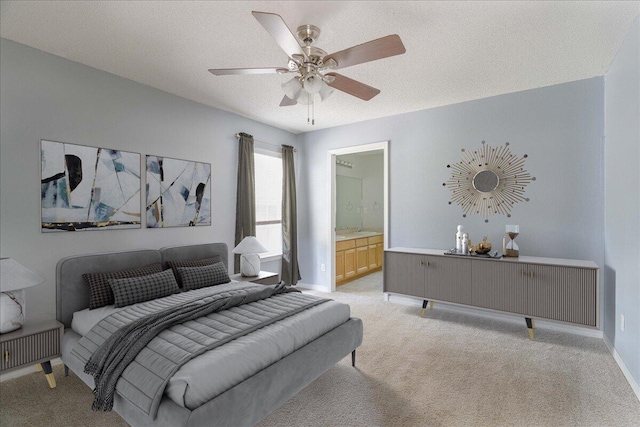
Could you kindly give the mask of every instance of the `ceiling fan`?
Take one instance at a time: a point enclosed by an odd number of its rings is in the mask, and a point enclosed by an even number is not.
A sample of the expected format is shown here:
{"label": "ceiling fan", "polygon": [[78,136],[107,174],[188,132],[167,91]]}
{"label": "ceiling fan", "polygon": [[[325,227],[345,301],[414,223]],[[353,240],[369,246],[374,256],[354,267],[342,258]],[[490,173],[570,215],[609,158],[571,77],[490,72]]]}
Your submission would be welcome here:
{"label": "ceiling fan", "polygon": [[[320,28],[309,24],[298,27],[295,37],[279,14],[253,11],[252,14],[274,39],[288,56],[289,60],[286,67],[250,68],[208,69],[213,75],[279,74],[294,73],[295,77],[281,85],[285,95],[280,103],[282,107],[300,104],[307,105],[309,109],[313,110],[315,94],[323,101],[336,89],[361,99],[367,101],[379,94],[380,90],[332,71],[326,72],[405,53],[406,50],[399,36],[395,34],[377,39],[330,54],[313,45],[320,33]],[[313,117],[307,121],[315,124]]]}

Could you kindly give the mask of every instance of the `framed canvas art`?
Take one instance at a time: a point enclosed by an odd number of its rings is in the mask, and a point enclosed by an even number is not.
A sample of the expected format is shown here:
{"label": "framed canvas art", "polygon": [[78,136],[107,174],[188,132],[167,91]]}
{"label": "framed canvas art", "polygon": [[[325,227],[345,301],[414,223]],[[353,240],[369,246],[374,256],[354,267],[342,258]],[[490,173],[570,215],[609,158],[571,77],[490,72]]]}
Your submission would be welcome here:
{"label": "framed canvas art", "polygon": [[140,171],[140,154],[118,150],[65,143],[45,140],[41,140],[41,232],[52,232],[98,230],[137,228],[141,228]]}
{"label": "framed canvas art", "polygon": [[198,226],[211,225],[211,164],[150,155],[146,155],[146,228],[156,228]]}

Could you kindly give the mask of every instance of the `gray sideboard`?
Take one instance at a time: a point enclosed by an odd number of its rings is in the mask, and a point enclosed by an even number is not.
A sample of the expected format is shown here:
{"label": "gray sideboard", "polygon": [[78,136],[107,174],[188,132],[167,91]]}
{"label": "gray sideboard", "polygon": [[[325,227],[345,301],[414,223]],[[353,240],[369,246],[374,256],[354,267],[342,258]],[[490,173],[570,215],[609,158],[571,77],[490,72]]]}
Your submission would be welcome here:
{"label": "gray sideboard", "polygon": [[385,251],[384,267],[384,292],[412,296],[423,299],[423,314],[428,301],[438,301],[463,305],[524,316],[528,325],[530,338],[534,339],[535,318],[546,319],[591,327],[599,329],[598,266],[591,261],[533,257],[505,258],[498,259],[444,255],[445,250],[394,247]]}

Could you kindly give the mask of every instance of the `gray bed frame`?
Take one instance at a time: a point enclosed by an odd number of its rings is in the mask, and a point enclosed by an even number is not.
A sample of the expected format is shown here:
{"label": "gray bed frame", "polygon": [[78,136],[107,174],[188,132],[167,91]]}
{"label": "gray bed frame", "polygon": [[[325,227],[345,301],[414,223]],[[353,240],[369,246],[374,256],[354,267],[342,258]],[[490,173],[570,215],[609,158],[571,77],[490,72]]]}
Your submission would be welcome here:
{"label": "gray bed frame", "polygon": [[[293,396],[350,353],[355,363],[355,349],[362,343],[363,329],[361,319],[351,318],[346,322],[200,406],[192,410],[180,406],[164,395],[156,417],[152,419],[136,407],[116,394],[114,409],[130,426],[247,426],[254,425]],[[175,260],[197,259],[220,255],[224,263],[228,265],[228,248],[224,242],[195,245],[166,247],[159,250],[144,250],[71,256],[60,260],[56,267],[57,319],[66,326],[62,346],[62,359],[65,365],[65,369],[69,368],[90,387],[94,387],[93,378],[82,371],[84,367],[81,361],[71,354],[71,349],[81,337],[70,329],[73,313],[89,306],[89,290],[81,275],[85,273],[115,271],[139,267],[154,263]]]}

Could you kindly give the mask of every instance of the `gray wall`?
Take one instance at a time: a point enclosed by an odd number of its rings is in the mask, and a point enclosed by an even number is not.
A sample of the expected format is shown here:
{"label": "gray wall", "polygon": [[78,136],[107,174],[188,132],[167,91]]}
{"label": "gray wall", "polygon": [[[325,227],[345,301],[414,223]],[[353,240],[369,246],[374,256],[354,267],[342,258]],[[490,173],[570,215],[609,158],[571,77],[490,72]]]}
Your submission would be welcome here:
{"label": "gray wall", "polygon": [[[517,241],[523,254],[592,260],[602,267],[604,263],[603,237],[604,221],[603,160],[603,116],[604,82],[600,77],[385,118],[303,134],[300,138],[301,163],[305,169],[299,184],[300,216],[300,262],[303,282],[327,286],[327,275],[320,271],[320,264],[326,263],[329,223],[327,150],[389,140],[390,221],[389,246],[448,248],[453,247],[456,225],[463,224],[475,243],[485,235],[500,249],[505,224],[519,224],[521,233]],[[460,149],[479,149],[482,139],[495,147],[509,141],[513,153],[520,155],[529,154],[525,167],[538,179],[527,187],[526,195],[532,200],[515,205],[510,219],[494,215],[486,225],[480,217],[463,218],[458,205],[448,205],[450,192],[441,185],[450,176],[446,165],[460,160]]]}
{"label": "gray wall", "polygon": [[[226,242],[232,249],[234,240],[237,143],[233,134],[242,131],[252,134],[260,140],[297,146],[296,135],[229,113],[193,102],[95,69],[6,40],[1,38],[0,43],[0,163],[0,251],[2,256],[10,256],[46,279],[46,284],[27,290],[27,315],[29,319],[55,317],[55,265],[60,258],[73,254],[160,247],[164,246],[219,241]],[[40,234],[39,177],[40,173],[39,139],[90,145],[212,163],[212,227],[95,231]],[[279,262],[262,264],[264,270],[279,271]]]}
{"label": "gray wall", "polygon": [[[635,379],[636,383],[640,383],[640,253],[638,247],[640,237],[640,25],[637,19],[618,52],[605,77],[605,128],[606,132],[605,151],[605,295],[604,303],[605,313],[605,333],[608,340],[613,344]],[[625,332],[620,330],[620,314],[625,316]]]}

